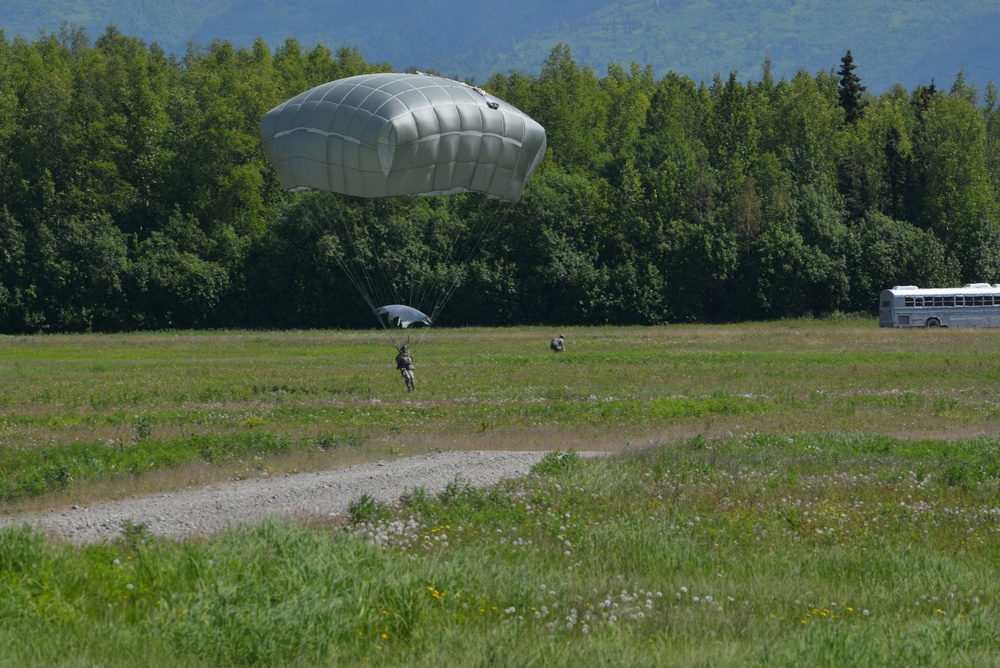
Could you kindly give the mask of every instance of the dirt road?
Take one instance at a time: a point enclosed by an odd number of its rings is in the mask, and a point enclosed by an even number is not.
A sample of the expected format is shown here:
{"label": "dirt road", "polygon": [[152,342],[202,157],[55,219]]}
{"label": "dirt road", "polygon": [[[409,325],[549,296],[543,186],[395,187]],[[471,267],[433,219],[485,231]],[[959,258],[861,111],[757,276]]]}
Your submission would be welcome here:
{"label": "dirt road", "polygon": [[54,511],[41,515],[0,519],[0,527],[28,523],[51,536],[78,544],[85,544],[111,540],[122,535],[123,526],[128,522],[145,524],[150,535],[181,538],[210,534],[233,526],[257,522],[269,517],[308,518],[346,515],[349,504],[365,493],[383,502],[396,502],[404,491],[422,487],[430,494],[438,493],[454,480],[482,486],[525,475],[545,452],[472,451],[439,453],[320,472],[271,477],[212,485],[202,488]]}

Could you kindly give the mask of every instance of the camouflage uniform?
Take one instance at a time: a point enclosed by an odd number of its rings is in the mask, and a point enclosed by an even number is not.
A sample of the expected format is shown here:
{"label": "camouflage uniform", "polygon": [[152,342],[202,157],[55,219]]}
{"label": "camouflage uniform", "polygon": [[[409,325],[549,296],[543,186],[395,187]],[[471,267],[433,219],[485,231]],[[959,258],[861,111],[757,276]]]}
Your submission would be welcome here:
{"label": "camouflage uniform", "polygon": [[396,364],[406,384],[408,392],[415,390],[414,367],[412,356],[409,354],[408,347],[404,345],[400,350],[395,359]]}

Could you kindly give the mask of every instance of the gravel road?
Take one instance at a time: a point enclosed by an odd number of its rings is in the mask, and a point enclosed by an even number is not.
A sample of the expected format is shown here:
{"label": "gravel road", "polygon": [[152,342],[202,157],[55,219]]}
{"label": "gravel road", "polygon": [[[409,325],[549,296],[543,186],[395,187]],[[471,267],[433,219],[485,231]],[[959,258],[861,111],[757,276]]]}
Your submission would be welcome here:
{"label": "gravel road", "polygon": [[327,517],[346,514],[349,504],[365,493],[383,502],[396,502],[404,491],[422,487],[429,493],[436,494],[457,478],[463,483],[482,486],[525,475],[545,452],[467,451],[419,456],[320,472],[278,476],[212,485],[202,488],[55,511],[40,515],[0,519],[0,527],[21,525],[26,522],[52,537],[79,544],[109,541],[121,536],[124,522],[145,523],[150,534],[163,537],[184,538],[216,533],[233,526],[258,522],[269,517],[296,518]]}

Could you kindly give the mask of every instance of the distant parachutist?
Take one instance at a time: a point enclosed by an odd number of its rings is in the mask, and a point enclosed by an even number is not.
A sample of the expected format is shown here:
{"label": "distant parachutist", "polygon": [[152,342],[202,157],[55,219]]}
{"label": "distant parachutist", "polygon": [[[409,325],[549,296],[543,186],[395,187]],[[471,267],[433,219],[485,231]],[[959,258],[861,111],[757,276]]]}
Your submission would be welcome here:
{"label": "distant parachutist", "polygon": [[415,390],[414,366],[413,359],[409,352],[408,345],[404,345],[400,348],[395,360],[398,371],[400,371],[406,385],[408,393]]}

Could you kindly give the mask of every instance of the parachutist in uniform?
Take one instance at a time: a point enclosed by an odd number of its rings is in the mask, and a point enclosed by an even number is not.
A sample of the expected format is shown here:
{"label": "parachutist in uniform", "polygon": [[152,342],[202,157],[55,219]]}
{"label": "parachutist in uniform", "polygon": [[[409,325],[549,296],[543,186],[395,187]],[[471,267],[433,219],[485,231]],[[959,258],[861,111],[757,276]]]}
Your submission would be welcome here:
{"label": "parachutist in uniform", "polygon": [[560,335],[551,341],[550,346],[553,352],[560,353],[564,351],[564,335]]}
{"label": "parachutist in uniform", "polygon": [[397,369],[400,371],[409,392],[415,390],[414,367],[413,359],[409,352],[407,345],[403,345],[395,358]]}

